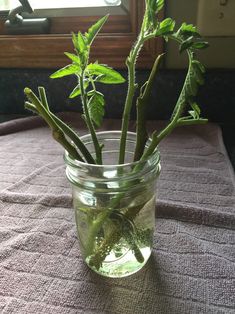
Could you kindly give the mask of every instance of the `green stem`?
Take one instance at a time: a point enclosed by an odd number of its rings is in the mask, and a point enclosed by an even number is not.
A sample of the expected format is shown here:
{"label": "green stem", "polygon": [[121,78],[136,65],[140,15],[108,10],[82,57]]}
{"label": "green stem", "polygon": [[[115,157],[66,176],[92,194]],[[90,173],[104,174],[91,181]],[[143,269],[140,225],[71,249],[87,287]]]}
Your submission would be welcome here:
{"label": "green stem", "polygon": [[[97,218],[90,227],[87,241],[86,258],[92,253],[94,246],[96,237],[98,233],[101,229],[104,223],[110,216],[114,210],[118,208],[120,201],[125,196],[125,192],[121,192],[112,199],[108,208],[108,209],[99,214]],[[122,236],[120,232],[119,228],[115,228],[108,237],[104,239],[97,249],[95,253],[91,259],[91,265],[95,266],[99,265],[100,266],[105,258],[113,248],[114,244],[118,242]],[[130,208],[128,208],[124,216],[131,221],[133,221],[145,204],[144,204]],[[132,170],[132,173],[141,170],[142,164],[141,166],[137,164]],[[137,260],[140,260],[141,252],[135,250],[134,252],[136,256]],[[123,187],[128,188],[128,184],[124,184]],[[109,250],[106,249],[109,248]]]}
{"label": "green stem", "polygon": [[89,130],[91,134],[92,140],[94,145],[96,156],[96,163],[98,164],[102,164],[102,146],[99,144],[94,127],[94,126],[90,117],[88,106],[87,96],[85,92],[84,83],[84,72],[83,70],[80,77],[79,75],[79,83],[81,91],[81,95],[85,117],[85,121]]}
{"label": "green stem", "polygon": [[137,124],[136,131],[137,135],[135,151],[134,157],[134,161],[136,161],[140,159],[144,151],[145,145],[148,138],[148,135],[146,125],[146,110],[151,94],[152,86],[153,88],[154,79],[159,68],[162,58],[165,54],[161,54],[156,59],[149,77],[144,88],[143,94],[142,91],[139,97],[138,97],[136,106],[137,108]]}
{"label": "green stem", "polygon": [[[121,227],[116,226],[114,227],[113,227],[112,231],[107,238],[106,238],[102,241],[97,249],[91,257],[89,263],[92,266],[96,267],[97,271],[100,268],[107,255],[109,254],[113,247],[123,236],[123,234],[120,228]],[[143,207],[143,205],[139,206],[134,207],[136,208],[127,209],[127,212],[125,213],[125,217],[130,220],[133,221],[137,215]],[[142,263],[144,259],[142,254],[135,242],[131,242],[131,246],[134,252],[136,259],[141,263]]]}
{"label": "green stem", "polygon": [[56,122],[61,128],[65,133],[73,142],[80,151],[84,157],[87,163],[92,164],[96,164],[96,163],[89,151],[84,144],[80,139],[73,129],[72,129],[65,123],[52,113],[51,114],[51,115]]}
{"label": "green stem", "polygon": [[42,104],[35,94],[33,93],[31,89],[27,88],[24,89],[25,94],[30,102],[32,102],[32,103],[38,112],[43,118],[45,120],[52,130],[52,134],[54,139],[62,145],[68,152],[71,157],[80,161],[83,161],[82,157],[79,154],[73,145],[67,140],[63,131],[56,123],[52,117],[50,115],[47,110]]}
{"label": "green stem", "polygon": [[[206,119],[189,119],[183,120],[185,119],[180,119],[177,121],[173,121],[164,129],[158,134],[155,130],[152,135],[152,139],[151,143],[148,148],[144,153],[141,159],[142,160],[143,160],[149,157],[154,151],[160,142],[167,136],[177,127],[181,126],[190,125],[206,124],[209,121]],[[180,107],[179,110],[180,112]]]}
{"label": "green stem", "polygon": [[85,250],[85,255],[88,256],[92,254],[95,242],[95,238],[100,230],[104,222],[108,217],[110,214],[109,210],[104,212],[100,213],[97,218],[92,224],[90,227],[90,231],[87,240],[87,244]]}
{"label": "green stem", "polygon": [[66,136],[70,138],[76,146],[81,152],[87,162],[87,163],[94,164],[95,164],[95,160],[94,159],[84,144],[80,139],[74,130],[71,128],[50,111],[47,100],[46,93],[44,87],[40,87],[38,88],[39,92],[41,101],[43,105],[47,110],[48,112],[60,128],[62,129]]}
{"label": "green stem", "polygon": [[201,119],[179,119],[177,123],[177,127],[180,126],[195,125],[201,125],[206,124],[208,123],[208,119],[203,119],[199,118]]}
{"label": "green stem", "polygon": [[126,142],[129,122],[130,116],[130,112],[132,107],[134,94],[135,94],[136,87],[135,76],[135,67],[138,56],[141,49],[146,39],[145,32],[146,22],[145,24],[146,18],[146,12],[144,17],[139,36],[136,43],[132,49],[126,61],[126,62],[128,69],[128,89],[124,109],[122,120],[122,124],[120,144],[119,153],[119,164],[123,164],[125,160],[125,156]]}

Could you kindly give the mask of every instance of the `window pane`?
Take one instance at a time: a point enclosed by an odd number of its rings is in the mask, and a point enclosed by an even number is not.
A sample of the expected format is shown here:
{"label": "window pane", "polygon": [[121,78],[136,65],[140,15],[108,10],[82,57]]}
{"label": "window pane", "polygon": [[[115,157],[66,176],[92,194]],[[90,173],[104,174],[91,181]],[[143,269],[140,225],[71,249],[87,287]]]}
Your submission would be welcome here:
{"label": "window pane", "polygon": [[[52,1],[44,0],[29,0],[29,1],[31,5],[34,9],[51,9],[56,8],[54,9],[65,8],[75,8],[84,7],[82,8],[89,7],[96,7],[113,6],[117,6],[121,4],[121,0],[50,0]],[[20,5],[20,2],[17,0],[1,0],[0,6],[0,10],[9,10]]]}

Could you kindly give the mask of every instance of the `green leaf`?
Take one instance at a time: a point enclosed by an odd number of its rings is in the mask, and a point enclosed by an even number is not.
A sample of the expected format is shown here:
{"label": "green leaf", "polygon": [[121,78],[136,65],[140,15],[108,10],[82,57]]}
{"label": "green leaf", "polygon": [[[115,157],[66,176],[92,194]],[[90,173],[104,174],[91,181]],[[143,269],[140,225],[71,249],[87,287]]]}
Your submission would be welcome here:
{"label": "green leaf", "polygon": [[175,23],[175,21],[174,20],[170,18],[167,18],[161,22],[159,28],[156,33],[155,35],[157,36],[161,35],[165,35],[170,33],[174,31]]}
{"label": "green leaf", "polygon": [[163,8],[164,4],[164,0],[149,0],[148,3],[149,3],[149,7],[156,13],[160,11]]}
{"label": "green leaf", "polygon": [[72,33],[72,41],[74,46],[77,51],[79,50],[78,45],[77,37],[75,33]]}
{"label": "green leaf", "polygon": [[93,95],[89,100],[88,104],[88,108],[89,114],[92,120],[96,125],[98,128],[102,123],[102,122],[104,114],[104,95],[96,91],[94,91]]}
{"label": "green leaf", "polygon": [[81,67],[75,64],[71,64],[64,67],[65,68],[60,69],[52,74],[51,73],[50,78],[54,79],[57,78],[61,78],[65,76],[67,76],[79,73],[81,69],[79,68]]}
{"label": "green leaf", "polygon": [[[80,95],[81,95],[81,91],[79,83],[73,90],[70,94],[69,97],[71,99],[72,99]],[[84,89],[86,90],[88,88],[89,84],[88,80],[87,82],[86,80],[84,83]]]}
{"label": "green leaf", "polygon": [[195,74],[196,82],[197,80],[198,84],[203,85],[204,83],[204,75],[205,69],[203,65],[198,61],[193,59],[192,64]]}
{"label": "green leaf", "polygon": [[83,52],[87,50],[87,46],[83,36],[81,32],[78,32],[77,38],[77,42],[78,50],[82,55],[83,53]]}
{"label": "green leaf", "polygon": [[95,92],[96,94],[96,90],[91,90],[86,94],[90,97],[94,95]]}
{"label": "green leaf", "polygon": [[193,41],[193,36],[192,36],[190,37],[184,41],[183,42],[180,46],[179,51],[180,49],[180,53],[181,53],[186,50],[190,48],[190,46],[191,48],[194,42]]}
{"label": "green leaf", "polygon": [[64,52],[65,55],[76,64],[79,65],[81,64],[81,60],[80,60],[79,56],[76,55],[68,52]]}
{"label": "green leaf", "polygon": [[201,36],[198,32],[196,27],[194,25],[190,24],[183,23],[179,29],[177,35],[183,38],[183,39],[187,39],[188,37],[201,38]]}
{"label": "green leaf", "polygon": [[209,47],[209,43],[207,42],[195,42],[192,46],[192,48],[197,49],[204,49]]}
{"label": "green leaf", "polygon": [[157,0],[156,2],[157,6],[156,11],[159,12],[164,6],[164,0]]}
{"label": "green leaf", "polygon": [[80,95],[81,95],[81,90],[79,85],[77,85],[70,94],[69,97],[71,99],[76,97]]}
{"label": "green leaf", "polygon": [[101,83],[108,84],[117,84],[124,83],[125,81],[125,80],[120,73],[119,73],[113,69],[105,65],[101,65],[96,63],[92,63],[87,66],[86,71],[88,71],[90,75],[93,75],[100,76],[96,81]]}
{"label": "green leaf", "polygon": [[149,27],[150,25],[155,29],[157,25],[156,13],[155,9],[151,8],[149,8],[147,12],[148,12],[148,17]]}
{"label": "green leaf", "polygon": [[90,45],[91,45],[91,44],[103,26],[107,20],[109,16],[110,15],[107,15],[103,17],[99,20],[93,25],[89,28],[87,33],[85,33],[85,36],[87,40],[87,44]]}
{"label": "green leaf", "polygon": [[194,66],[198,67],[201,72],[204,73],[206,72],[206,70],[204,66],[205,65],[203,65],[197,60],[193,60],[192,63]]}
{"label": "green leaf", "polygon": [[189,113],[194,119],[199,119],[200,117],[201,111],[199,107],[196,103],[192,103],[191,106],[193,110],[190,110]]}

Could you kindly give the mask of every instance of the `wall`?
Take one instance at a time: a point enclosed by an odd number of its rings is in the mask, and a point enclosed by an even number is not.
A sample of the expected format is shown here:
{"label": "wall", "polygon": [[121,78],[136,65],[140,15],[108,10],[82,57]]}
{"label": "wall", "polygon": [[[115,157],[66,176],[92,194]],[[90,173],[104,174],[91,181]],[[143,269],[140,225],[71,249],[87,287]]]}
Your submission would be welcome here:
{"label": "wall", "polygon": [[[210,44],[210,48],[203,51],[200,56],[200,60],[209,68],[235,68],[235,37],[211,37],[206,39]],[[198,0],[166,0],[167,4],[166,15],[176,20],[178,26],[183,22],[191,23],[196,25],[197,18]],[[179,58],[178,50],[178,46],[171,42],[167,45],[167,49],[166,68],[184,68],[187,64],[187,60],[184,56]]]}

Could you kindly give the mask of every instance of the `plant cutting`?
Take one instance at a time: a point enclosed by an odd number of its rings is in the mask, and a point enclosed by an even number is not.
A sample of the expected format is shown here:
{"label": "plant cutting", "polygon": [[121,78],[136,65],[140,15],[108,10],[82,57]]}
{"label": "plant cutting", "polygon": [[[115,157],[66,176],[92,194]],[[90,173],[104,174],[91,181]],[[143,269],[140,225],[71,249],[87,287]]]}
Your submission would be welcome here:
{"label": "plant cutting", "polygon": [[[104,117],[105,97],[98,89],[99,84],[122,84],[126,81],[116,70],[98,62],[90,63],[89,59],[93,41],[108,18],[104,16],[84,33],[72,34],[72,39],[75,53],[65,53],[72,63],[50,75],[52,79],[75,75],[77,79],[77,84],[70,94],[70,98],[80,97],[83,112],[82,116],[88,129],[88,135],[80,136],[76,131],[51,112],[47,100],[46,93],[43,87],[38,88],[38,97],[29,87],[24,90],[26,97],[25,108],[41,116],[51,128],[54,139],[64,147],[65,151],[64,159],[67,166],[66,171],[67,176],[72,185],[74,209],[80,246],[82,255],[88,266],[101,275],[112,277],[122,277],[134,273],[143,267],[151,254],[155,222],[155,210],[156,182],[160,172],[160,161],[158,144],[178,126],[208,123],[206,119],[200,117],[200,109],[195,99],[199,86],[204,83],[205,68],[196,57],[196,51],[207,47],[208,43],[204,42],[194,26],[184,23],[175,31],[175,20],[169,18],[159,21],[157,15],[164,5],[164,0],[145,0],[145,12],[139,34],[126,60],[126,64],[128,71],[128,85],[122,120],[121,131],[103,132],[98,131]],[[136,65],[140,51],[146,42],[156,37],[163,37],[165,41],[173,40],[178,43],[180,53],[186,52],[189,60],[188,70],[183,87],[168,123],[163,129],[149,134],[146,121],[146,110],[149,102],[153,84],[164,54],[157,56],[147,81],[142,84],[136,81]],[[137,116],[135,133],[128,132],[132,106],[136,107]]]}

